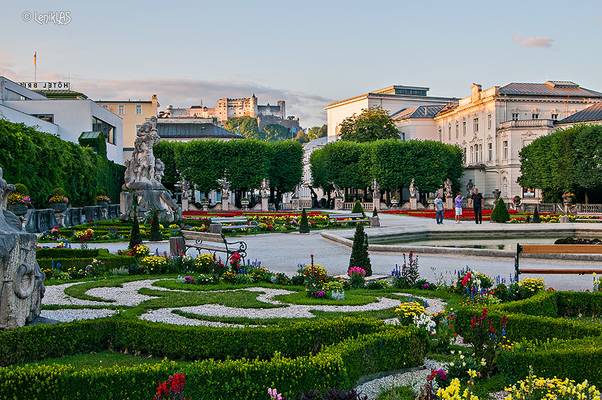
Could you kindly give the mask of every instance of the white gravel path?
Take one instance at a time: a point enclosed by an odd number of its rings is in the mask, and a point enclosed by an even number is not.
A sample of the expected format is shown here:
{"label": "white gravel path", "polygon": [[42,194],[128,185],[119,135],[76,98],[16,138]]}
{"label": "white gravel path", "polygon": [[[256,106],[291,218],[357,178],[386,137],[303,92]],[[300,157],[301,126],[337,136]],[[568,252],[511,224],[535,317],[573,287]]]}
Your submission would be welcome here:
{"label": "white gravel path", "polygon": [[69,322],[77,320],[82,320],[102,318],[109,317],[116,314],[118,310],[106,309],[63,309],[59,310],[42,310],[41,317],[61,322]]}

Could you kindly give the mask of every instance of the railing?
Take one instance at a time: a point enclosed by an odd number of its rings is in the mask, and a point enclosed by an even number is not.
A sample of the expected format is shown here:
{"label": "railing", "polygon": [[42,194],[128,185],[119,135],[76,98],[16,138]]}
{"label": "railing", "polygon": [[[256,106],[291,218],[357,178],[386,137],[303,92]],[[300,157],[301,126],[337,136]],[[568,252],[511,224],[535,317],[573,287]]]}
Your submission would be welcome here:
{"label": "railing", "polygon": [[[365,211],[373,211],[374,207],[374,204],[371,202],[364,202],[363,201],[362,206]],[[343,206],[343,209],[346,210],[352,210],[355,203],[353,202],[345,202]]]}
{"label": "railing", "polygon": [[500,123],[499,127],[500,129],[517,128],[534,128],[538,127],[549,128],[553,128],[554,124],[554,120],[548,119],[533,119],[529,120],[515,120],[507,121]]}
{"label": "railing", "polygon": [[[539,204],[524,204],[525,211],[533,212],[536,206],[537,206],[539,212],[554,213],[565,213],[565,206],[560,203],[541,203]],[[602,214],[602,204],[577,204],[573,205],[568,205],[568,212],[572,214]]]}

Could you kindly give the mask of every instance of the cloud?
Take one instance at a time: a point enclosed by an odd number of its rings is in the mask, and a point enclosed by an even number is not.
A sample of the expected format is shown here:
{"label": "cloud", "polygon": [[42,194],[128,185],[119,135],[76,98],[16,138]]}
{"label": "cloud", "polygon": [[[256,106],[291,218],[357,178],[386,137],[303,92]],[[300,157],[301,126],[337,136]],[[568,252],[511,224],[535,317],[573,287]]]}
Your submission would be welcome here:
{"label": "cloud", "polygon": [[532,36],[524,37],[517,35],[513,35],[513,41],[522,47],[531,48],[538,48],[551,47],[552,45],[553,39],[549,37],[541,36]]}
{"label": "cloud", "polygon": [[152,94],[157,94],[162,110],[169,105],[178,106],[204,105],[213,107],[217,99],[224,97],[247,97],[253,94],[257,96],[259,104],[275,104],[279,100],[286,100],[287,115],[293,115],[299,117],[302,126],[307,127],[324,124],[325,120],[324,106],[333,100],[317,95],[275,88],[263,85],[246,82],[227,82],[184,79],[132,80],[90,80],[79,78],[72,78],[72,89],[83,92],[89,97],[96,100],[108,100],[149,99]]}

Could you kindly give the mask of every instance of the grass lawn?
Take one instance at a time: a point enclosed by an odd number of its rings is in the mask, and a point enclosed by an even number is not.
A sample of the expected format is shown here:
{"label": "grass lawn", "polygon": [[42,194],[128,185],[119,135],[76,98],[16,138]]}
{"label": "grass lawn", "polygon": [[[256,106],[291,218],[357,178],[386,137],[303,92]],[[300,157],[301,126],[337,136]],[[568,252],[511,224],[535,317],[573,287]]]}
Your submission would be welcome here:
{"label": "grass lawn", "polygon": [[401,387],[396,387],[383,392],[377,397],[377,400],[414,400],[415,396],[412,389],[408,386],[399,386]]}

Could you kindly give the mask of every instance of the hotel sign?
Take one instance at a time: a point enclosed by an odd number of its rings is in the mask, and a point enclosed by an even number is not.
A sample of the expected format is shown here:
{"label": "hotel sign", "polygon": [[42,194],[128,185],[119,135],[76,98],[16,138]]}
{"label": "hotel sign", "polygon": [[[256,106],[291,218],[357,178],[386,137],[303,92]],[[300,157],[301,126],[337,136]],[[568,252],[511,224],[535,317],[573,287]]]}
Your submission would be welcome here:
{"label": "hotel sign", "polygon": [[28,89],[33,90],[43,91],[56,90],[70,90],[70,82],[57,81],[53,82],[47,82],[42,81],[38,82],[20,82],[20,85]]}

